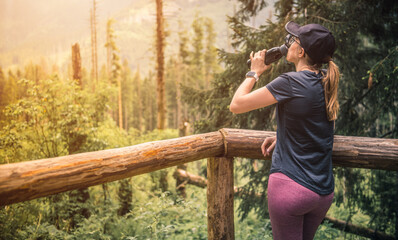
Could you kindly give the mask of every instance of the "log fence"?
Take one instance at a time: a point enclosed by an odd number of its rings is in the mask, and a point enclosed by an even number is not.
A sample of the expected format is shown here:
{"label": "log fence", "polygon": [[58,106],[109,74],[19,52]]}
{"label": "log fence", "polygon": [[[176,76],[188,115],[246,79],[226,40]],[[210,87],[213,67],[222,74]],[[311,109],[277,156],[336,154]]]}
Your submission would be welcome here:
{"label": "log fence", "polygon": [[[33,199],[122,179],[207,158],[208,162],[207,198],[208,204],[208,239],[234,239],[233,202],[234,191],[233,178],[233,158],[237,157],[270,160],[270,157],[263,157],[260,147],[266,137],[275,136],[275,132],[223,128],[218,131],[166,140],[150,142],[122,148],[98,151],[46,159],[9,164],[0,165],[0,206],[2,206]],[[378,169],[398,171],[398,139],[384,139],[360,137],[335,136],[333,151],[333,165],[345,167]]]}

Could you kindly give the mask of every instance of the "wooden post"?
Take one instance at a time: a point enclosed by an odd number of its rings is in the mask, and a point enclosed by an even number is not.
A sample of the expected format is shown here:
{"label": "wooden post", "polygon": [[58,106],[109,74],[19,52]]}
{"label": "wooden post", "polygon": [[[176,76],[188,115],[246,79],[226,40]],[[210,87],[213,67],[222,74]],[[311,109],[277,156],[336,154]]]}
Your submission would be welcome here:
{"label": "wooden post", "polygon": [[208,185],[207,190],[207,196],[208,232],[208,240],[217,240],[219,239],[228,240],[234,239],[234,208],[233,202],[234,194],[233,171],[233,158],[219,157],[221,158],[209,158],[207,164]]}

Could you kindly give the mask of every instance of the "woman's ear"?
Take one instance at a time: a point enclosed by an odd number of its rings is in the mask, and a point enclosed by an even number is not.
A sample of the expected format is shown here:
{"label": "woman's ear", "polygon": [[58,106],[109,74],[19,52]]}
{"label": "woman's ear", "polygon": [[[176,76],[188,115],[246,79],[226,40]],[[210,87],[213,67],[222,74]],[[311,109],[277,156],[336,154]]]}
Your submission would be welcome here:
{"label": "woman's ear", "polygon": [[299,53],[299,57],[303,57],[304,59],[305,55],[305,50],[304,49],[300,47],[298,53]]}

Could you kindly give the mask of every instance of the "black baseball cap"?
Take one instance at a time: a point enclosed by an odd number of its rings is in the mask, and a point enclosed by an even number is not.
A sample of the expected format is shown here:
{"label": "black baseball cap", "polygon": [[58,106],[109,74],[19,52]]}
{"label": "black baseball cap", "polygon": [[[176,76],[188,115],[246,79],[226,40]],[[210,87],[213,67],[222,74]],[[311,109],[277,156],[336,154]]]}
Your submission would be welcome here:
{"label": "black baseball cap", "polygon": [[302,26],[290,20],[285,26],[286,31],[294,36],[299,38],[301,45],[312,60],[316,63],[327,63],[331,59],[336,48],[335,40],[332,34],[328,29],[323,26],[319,24],[309,24]]}

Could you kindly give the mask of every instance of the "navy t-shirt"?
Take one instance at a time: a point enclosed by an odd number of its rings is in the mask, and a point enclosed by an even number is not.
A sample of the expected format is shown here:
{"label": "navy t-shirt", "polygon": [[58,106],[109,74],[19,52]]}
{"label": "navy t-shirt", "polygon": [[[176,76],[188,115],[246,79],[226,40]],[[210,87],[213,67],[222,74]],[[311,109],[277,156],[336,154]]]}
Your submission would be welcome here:
{"label": "navy t-shirt", "polygon": [[273,153],[272,160],[271,173],[280,172],[286,175],[298,183],[311,190],[321,195],[326,195],[334,192],[334,180],[332,170],[332,157],[334,121],[328,121],[324,96],[324,89],[322,83],[322,75],[309,71],[302,71],[300,72],[290,72],[281,75],[268,84],[266,86],[278,102],[276,110],[277,124],[277,142]]}

